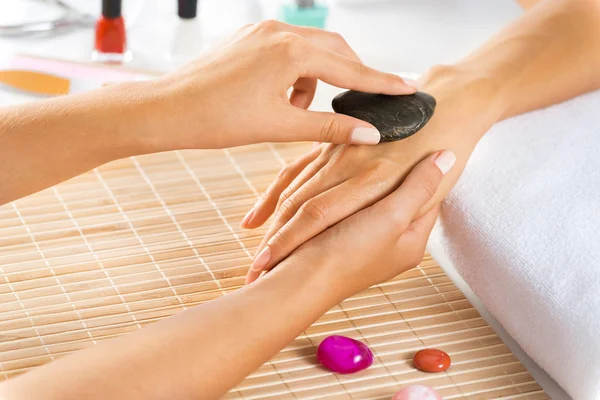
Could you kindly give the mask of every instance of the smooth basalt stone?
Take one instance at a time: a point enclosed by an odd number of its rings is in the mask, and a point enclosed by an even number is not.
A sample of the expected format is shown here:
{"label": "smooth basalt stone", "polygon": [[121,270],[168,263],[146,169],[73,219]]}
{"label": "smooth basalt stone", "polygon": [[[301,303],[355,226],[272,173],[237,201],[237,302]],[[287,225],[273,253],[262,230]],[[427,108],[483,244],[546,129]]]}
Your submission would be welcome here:
{"label": "smooth basalt stone", "polygon": [[409,137],[423,128],[433,115],[436,105],[434,97],[424,92],[417,92],[411,95],[403,95],[393,96],[367,93],[350,90],[337,95],[332,102],[332,106],[335,112],[351,116],[369,122],[379,130],[381,135],[381,142],[397,141]]}
{"label": "smooth basalt stone", "polygon": [[322,365],[334,372],[345,374],[357,372],[365,369],[372,365],[374,357],[370,349],[364,344],[356,340],[346,337],[337,335],[333,335],[326,338],[321,342],[317,350],[317,358]]}
{"label": "smooth basalt stone", "polygon": [[392,400],[442,400],[442,397],[433,389],[429,387],[421,385],[412,385],[403,389],[395,394]]}
{"label": "smooth basalt stone", "polygon": [[449,355],[443,351],[436,349],[429,348],[418,351],[414,356],[413,359],[414,366],[418,369],[425,372],[442,372],[446,370],[450,367],[451,363],[451,359]]}

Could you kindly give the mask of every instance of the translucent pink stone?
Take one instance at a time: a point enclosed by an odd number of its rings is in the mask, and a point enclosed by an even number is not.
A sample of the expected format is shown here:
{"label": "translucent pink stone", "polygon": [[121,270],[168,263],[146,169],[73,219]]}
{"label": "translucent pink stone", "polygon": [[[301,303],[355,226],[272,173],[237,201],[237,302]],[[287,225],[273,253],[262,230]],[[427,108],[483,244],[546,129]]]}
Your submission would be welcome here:
{"label": "translucent pink stone", "polygon": [[370,349],[364,344],[356,340],[347,337],[336,335],[328,337],[322,341],[317,350],[317,358],[322,365],[334,372],[345,374],[357,372],[365,369],[372,365],[374,357]]}
{"label": "translucent pink stone", "polygon": [[442,397],[433,389],[429,387],[421,385],[413,385],[405,388],[395,394],[392,400],[442,400]]}

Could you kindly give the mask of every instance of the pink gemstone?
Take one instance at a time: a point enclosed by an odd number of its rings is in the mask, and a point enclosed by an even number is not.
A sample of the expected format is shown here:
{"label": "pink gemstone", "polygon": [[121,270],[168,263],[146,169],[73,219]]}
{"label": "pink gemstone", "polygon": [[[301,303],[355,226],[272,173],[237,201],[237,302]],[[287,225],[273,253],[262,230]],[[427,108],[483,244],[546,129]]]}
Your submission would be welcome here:
{"label": "pink gemstone", "polygon": [[368,368],[373,362],[373,354],[369,348],[364,344],[356,340],[347,337],[336,335],[328,337],[321,342],[317,351],[317,358],[322,365],[334,372],[345,374],[357,372]]}
{"label": "pink gemstone", "polygon": [[433,389],[429,387],[421,385],[413,385],[405,388],[395,394],[392,400],[442,400],[442,397]]}

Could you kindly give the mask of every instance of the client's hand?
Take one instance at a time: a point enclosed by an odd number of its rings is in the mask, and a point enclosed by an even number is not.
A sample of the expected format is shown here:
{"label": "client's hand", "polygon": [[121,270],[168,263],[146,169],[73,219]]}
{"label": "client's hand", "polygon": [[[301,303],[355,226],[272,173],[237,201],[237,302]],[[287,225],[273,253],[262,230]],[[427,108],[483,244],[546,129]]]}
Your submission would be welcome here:
{"label": "client's hand", "polygon": [[442,180],[444,174],[450,170],[455,160],[454,154],[449,151],[440,151],[431,155],[417,165],[410,173],[403,183],[385,198],[337,224],[304,244],[288,258],[293,265],[285,267],[297,268],[302,265],[317,265],[327,270],[323,282],[341,300],[373,285],[389,279],[419,264],[422,258],[428,237],[437,217],[437,207],[418,218],[419,211],[435,194]]}
{"label": "client's hand", "polygon": [[270,269],[304,242],[345,218],[385,197],[399,185],[416,163],[436,149],[451,148],[458,157],[457,166],[434,197],[421,211],[422,215],[439,203],[457,179],[476,143],[475,138],[490,127],[496,116],[488,111],[480,111],[483,105],[491,107],[492,102],[481,102],[481,97],[492,89],[479,80],[473,81],[452,70],[437,69],[424,81],[425,89],[436,97],[438,104],[435,114],[422,131],[411,137],[397,142],[382,144],[373,147],[324,144],[318,147],[284,169],[269,188],[264,196],[242,221],[242,227],[254,228],[263,224],[275,210],[274,220],[257,252],[257,256],[247,276],[247,282],[253,281],[263,269]]}
{"label": "client's hand", "polygon": [[[380,138],[378,131],[371,124],[348,116],[331,113],[306,111],[314,96],[318,79],[339,87],[356,89],[369,92],[401,95],[414,93],[416,89],[406,83],[398,76],[377,71],[364,65],[344,40],[337,34],[313,28],[292,26],[276,21],[265,21],[242,29],[232,38],[191,64],[159,80],[157,87],[164,89],[160,108],[153,110],[161,116],[153,115],[151,119],[159,122],[165,128],[157,130],[158,140],[168,142],[161,148],[224,148],[259,142],[314,141],[341,143],[376,144]],[[287,91],[293,87],[290,97]]]}

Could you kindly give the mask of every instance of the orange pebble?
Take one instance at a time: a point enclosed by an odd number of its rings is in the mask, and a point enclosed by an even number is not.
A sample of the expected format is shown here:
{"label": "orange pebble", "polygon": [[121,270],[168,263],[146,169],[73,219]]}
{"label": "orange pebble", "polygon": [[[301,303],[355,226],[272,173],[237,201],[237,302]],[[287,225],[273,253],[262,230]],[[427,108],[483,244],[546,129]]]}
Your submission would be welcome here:
{"label": "orange pebble", "polygon": [[427,372],[442,372],[448,369],[451,364],[451,360],[449,355],[443,351],[436,349],[428,349],[419,350],[413,357],[413,362],[416,368],[422,371]]}

